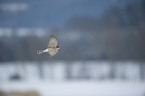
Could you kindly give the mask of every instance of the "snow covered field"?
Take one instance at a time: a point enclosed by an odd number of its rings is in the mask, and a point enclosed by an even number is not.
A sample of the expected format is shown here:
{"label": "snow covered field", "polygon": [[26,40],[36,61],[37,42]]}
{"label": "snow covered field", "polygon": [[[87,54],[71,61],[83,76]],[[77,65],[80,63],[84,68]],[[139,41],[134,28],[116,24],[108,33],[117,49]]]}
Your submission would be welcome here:
{"label": "snow covered field", "polygon": [[36,82],[9,82],[1,83],[0,86],[0,90],[7,91],[7,92],[12,91],[18,91],[22,92],[25,91],[34,90],[38,91],[41,95],[42,96],[145,96],[145,82],[135,82],[117,81],[104,81],[100,82],[96,81],[72,81],[54,82],[42,81],[38,81]]}
{"label": "snow covered field", "polygon": [[38,91],[41,95],[42,96],[145,96],[145,80],[144,78],[145,72],[143,69],[145,68],[145,64],[142,62],[143,63],[135,62],[116,62],[113,64],[110,62],[99,62],[93,61],[85,62],[81,61],[73,62],[66,62],[60,61],[58,62],[42,62],[38,64],[38,62],[19,62],[1,63],[0,66],[0,91],[9,92],[13,91],[17,91],[21,92],[34,90]]}

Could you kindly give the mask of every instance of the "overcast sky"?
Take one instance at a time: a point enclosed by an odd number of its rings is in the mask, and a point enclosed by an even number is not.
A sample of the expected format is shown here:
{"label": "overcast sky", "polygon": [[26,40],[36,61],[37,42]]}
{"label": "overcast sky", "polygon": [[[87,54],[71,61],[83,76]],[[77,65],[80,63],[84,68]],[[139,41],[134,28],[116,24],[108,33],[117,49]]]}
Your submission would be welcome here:
{"label": "overcast sky", "polygon": [[41,27],[48,28],[63,27],[68,21],[69,20],[74,17],[83,17],[87,16],[95,18],[99,18],[105,13],[112,9],[111,8],[116,6],[118,7],[122,7],[129,3],[133,3],[131,2],[136,1],[138,0],[24,0],[26,1],[18,0],[4,0],[0,2],[0,18],[1,22],[0,23],[0,27],[11,27],[15,28],[16,27]]}

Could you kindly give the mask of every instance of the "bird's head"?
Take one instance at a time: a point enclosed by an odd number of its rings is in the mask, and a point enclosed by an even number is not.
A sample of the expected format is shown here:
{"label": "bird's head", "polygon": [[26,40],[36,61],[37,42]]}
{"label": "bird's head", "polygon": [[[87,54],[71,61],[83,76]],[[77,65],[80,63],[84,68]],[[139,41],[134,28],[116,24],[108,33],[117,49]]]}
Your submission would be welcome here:
{"label": "bird's head", "polygon": [[60,47],[58,46],[55,47],[58,49],[60,49]]}

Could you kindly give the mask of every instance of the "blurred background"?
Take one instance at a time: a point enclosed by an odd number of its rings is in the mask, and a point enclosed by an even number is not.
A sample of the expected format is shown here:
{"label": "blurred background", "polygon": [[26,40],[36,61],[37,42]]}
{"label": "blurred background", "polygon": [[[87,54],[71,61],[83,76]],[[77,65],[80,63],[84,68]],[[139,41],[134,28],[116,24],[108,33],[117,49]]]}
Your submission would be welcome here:
{"label": "blurred background", "polygon": [[[145,96],[145,0],[0,0],[0,96]],[[58,40],[61,48],[56,56],[51,59],[47,53],[41,55],[37,55],[36,52],[41,49],[46,49],[49,38],[50,35],[54,35]]]}

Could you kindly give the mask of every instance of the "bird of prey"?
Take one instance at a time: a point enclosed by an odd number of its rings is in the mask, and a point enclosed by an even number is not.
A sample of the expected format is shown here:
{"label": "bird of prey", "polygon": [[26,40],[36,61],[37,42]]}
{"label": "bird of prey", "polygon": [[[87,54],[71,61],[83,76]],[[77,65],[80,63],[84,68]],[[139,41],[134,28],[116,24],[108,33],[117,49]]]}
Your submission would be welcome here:
{"label": "bird of prey", "polygon": [[52,57],[58,53],[58,49],[61,49],[59,48],[61,47],[57,46],[58,42],[55,36],[52,35],[49,37],[48,48],[44,50],[39,50],[38,49],[37,54],[40,54],[48,52],[50,56],[51,57]]}

